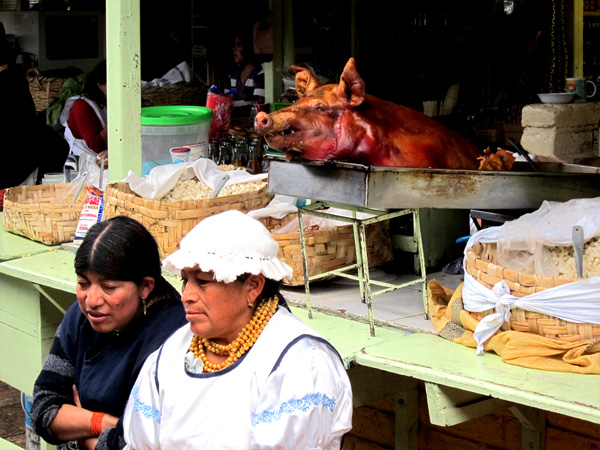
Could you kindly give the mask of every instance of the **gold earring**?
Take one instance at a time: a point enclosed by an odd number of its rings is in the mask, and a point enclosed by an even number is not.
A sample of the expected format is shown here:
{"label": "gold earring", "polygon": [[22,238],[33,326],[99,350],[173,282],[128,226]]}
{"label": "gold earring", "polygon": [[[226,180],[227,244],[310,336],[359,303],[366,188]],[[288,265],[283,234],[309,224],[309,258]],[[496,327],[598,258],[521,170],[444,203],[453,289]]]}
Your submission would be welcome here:
{"label": "gold earring", "polygon": [[248,296],[247,303],[248,307],[251,308],[253,307],[253,301],[252,303],[250,299]]}
{"label": "gold earring", "polygon": [[142,300],[143,308],[143,314],[146,315],[147,311],[147,306],[146,299],[144,298],[140,299]]}

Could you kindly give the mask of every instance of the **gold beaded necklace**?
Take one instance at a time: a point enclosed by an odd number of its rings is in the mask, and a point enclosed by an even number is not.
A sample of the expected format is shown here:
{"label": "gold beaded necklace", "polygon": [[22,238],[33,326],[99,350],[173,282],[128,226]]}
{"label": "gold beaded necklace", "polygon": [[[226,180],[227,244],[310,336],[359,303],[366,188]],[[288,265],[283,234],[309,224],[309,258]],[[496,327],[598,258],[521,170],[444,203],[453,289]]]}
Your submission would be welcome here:
{"label": "gold beaded necklace", "polygon": [[[200,358],[203,363],[204,371],[211,373],[225,369],[235,362],[246,352],[252,347],[275,312],[279,301],[278,296],[272,298],[261,302],[256,309],[251,319],[242,329],[235,340],[226,345],[218,344],[208,339],[197,336],[193,336],[189,351],[193,353],[195,358]],[[212,353],[228,357],[225,361],[219,364],[214,364],[208,361],[205,352],[205,348]]]}

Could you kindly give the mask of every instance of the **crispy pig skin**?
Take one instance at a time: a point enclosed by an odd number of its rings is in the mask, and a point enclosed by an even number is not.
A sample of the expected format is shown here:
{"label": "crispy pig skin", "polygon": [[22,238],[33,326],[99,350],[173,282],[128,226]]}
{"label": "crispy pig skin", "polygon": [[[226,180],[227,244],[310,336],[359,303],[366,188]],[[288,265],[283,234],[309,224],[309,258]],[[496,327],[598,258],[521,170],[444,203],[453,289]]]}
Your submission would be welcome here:
{"label": "crispy pig skin", "polygon": [[497,148],[496,152],[492,154],[489,147],[484,151],[484,155],[478,158],[480,162],[478,169],[483,170],[510,171],[512,167],[516,158],[509,152],[501,148]]}

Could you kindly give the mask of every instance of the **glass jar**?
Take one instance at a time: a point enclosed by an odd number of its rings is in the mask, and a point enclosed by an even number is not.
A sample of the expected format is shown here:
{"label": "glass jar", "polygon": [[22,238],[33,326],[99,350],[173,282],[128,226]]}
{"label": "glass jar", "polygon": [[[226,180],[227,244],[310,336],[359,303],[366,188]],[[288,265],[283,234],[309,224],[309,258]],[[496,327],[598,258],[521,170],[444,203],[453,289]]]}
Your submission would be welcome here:
{"label": "glass jar", "polygon": [[257,147],[250,144],[248,152],[248,170],[252,172],[253,174],[257,174],[262,173],[262,169],[257,156]]}
{"label": "glass jar", "polygon": [[239,141],[236,147],[238,150],[241,162],[242,167],[247,167],[248,163],[248,148],[245,142],[243,141]]}
{"label": "glass jar", "polygon": [[242,159],[239,146],[235,146],[232,150],[231,163],[232,165],[240,167],[242,166]]}
{"label": "glass jar", "polygon": [[65,183],[65,174],[61,172],[49,172],[43,175],[45,176],[42,179],[42,184],[47,185]]}
{"label": "glass jar", "polygon": [[227,165],[231,164],[232,153],[232,149],[230,144],[228,143],[230,142],[225,142],[219,146],[219,158],[218,165]]}
{"label": "glass jar", "polygon": [[262,172],[264,173],[268,173],[269,169],[270,162],[267,156],[266,155],[269,148],[266,142],[262,148],[261,155],[261,164]]}
{"label": "glass jar", "polygon": [[209,153],[208,158],[212,160],[213,162],[218,163],[219,161],[219,141],[216,139],[211,139],[209,143]]}

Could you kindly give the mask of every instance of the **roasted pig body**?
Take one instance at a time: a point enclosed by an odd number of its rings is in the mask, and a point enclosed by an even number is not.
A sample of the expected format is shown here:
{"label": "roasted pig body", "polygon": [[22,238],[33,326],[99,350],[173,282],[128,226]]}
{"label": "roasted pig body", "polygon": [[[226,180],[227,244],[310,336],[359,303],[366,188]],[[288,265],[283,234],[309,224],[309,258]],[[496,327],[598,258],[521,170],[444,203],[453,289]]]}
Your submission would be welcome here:
{"label": "roasted pig body", "polygon": [[300,98],[293,105],[270,114],[259,112],[255,119],[255,130],[264,135],[268,144],[271,148],[285,152],[287,160],[297,157],[308,160],[327,161],[341,161],[378,166],[420,167],[462,169],[477,169],[479,165],[478,158],[484,154],[463,137],[418,111],[365,94],[365,86],[355,67],[355,62],[352,57],[346,64],[339,84],[321,85],[308,69],[292,66],[296,74],[296,89]]}

